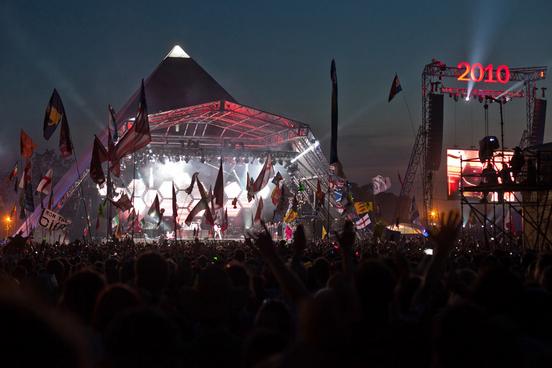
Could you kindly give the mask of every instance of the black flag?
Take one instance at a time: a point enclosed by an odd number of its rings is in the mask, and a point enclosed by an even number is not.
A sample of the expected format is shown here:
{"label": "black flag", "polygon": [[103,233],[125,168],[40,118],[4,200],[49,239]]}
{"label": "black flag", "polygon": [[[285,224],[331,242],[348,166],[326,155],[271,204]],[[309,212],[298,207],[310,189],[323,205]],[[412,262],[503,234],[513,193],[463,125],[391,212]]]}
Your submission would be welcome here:
{"label": "black flag", "polygon": [[94,142],[91,160],[90,165],[90,176],[93,182],[101,186],[106,181],[102,166],[102,162],[107,161],[107,153],[104,146],[96,136],[94,136]]}

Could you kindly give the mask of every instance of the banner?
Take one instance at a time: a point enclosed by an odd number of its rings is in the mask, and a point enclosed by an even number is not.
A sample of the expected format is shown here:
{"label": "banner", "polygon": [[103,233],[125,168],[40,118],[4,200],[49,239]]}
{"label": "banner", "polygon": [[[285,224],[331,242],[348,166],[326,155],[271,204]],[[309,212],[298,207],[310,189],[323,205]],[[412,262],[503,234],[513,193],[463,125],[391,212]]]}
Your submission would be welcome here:
{"label": "banner", "polygon": [[71,222],[55,212],[48,209],[43,209],[39,222],[40,226],[41,226],[47,230],[53,231],[58,230],[64,230]]}

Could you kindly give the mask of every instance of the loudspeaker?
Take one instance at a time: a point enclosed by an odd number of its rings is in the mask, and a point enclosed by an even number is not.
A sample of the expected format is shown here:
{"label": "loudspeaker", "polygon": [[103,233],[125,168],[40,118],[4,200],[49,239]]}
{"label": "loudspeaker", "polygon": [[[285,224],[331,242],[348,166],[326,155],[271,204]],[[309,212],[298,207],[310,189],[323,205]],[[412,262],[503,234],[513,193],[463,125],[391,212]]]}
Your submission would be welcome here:
{"label": "loudspeaker", "polygon": [[443,113],[444,115],[443,106],[444,102],[442,94],[437,94],[429,93],[428,118],[428,122],[426,160],[426,165],[429,170],[438,170],[440,165],[441,160],[443,136]]}
{"label": "loudspeaker", "polygon": [[532,144],[538,145],[543,144],[545,125],[546,111],[547,101],[542,99],[535,99],[534,109],[533,114],[533,120],[532,125],[531,140]]}

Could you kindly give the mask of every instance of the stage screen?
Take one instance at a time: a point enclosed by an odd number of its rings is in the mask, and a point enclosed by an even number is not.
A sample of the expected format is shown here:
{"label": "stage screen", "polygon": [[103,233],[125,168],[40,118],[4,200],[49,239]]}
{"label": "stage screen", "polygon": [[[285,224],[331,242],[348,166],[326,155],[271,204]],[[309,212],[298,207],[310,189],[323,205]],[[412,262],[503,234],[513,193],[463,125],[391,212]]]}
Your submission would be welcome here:
{"label": "stage screen", "polygon": [[[447,149],[447,191],[448,199],[460,199],[460,192],[459,194],[461,174],[464,188],[479,185],[480,181],[480,176],[483,169],[483,165],[479,159],[478,150],[474,149],[458,149]],[[493,156],[493,166],[497,172],[501,170],[503,160],[501,151],[497,150]],[[477,192],[465,192],[465,197],[482,199],[482,194]],[[504,153],[505,160],[504,161],[508,163],[513,155],[512,151],[506,150]],[[510,194],[505,192],[505,199],[510,201]]]}

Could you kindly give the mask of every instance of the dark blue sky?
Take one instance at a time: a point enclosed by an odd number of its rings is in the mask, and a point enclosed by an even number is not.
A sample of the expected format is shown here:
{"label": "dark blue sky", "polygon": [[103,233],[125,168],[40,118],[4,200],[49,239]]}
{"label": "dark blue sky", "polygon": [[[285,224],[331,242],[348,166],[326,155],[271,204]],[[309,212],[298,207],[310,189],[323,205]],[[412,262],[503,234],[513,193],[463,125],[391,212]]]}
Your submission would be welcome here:
{"label": "dark blue sky", "polygon": [[[138,85],[140,79],[150,73],[174,44],[179,44],[240,102],[309,123],[327,151],[329,143],[330,97],[329,65],[332,58],[336,58],[340,92],[340,155],[349,176],[363,185],[375,174],[388,175],[396,184],[397,170],[404,171],[413,144],[413,135],[402,95],[388,105],[387,95],[394,73],[398,72],[417,130],[421,114],[421,70],[434,57],[450,64],[475,58],[482,63],[507,64],[513,67],[552,65],[551,21],[552,1],[363,1],[353,2],[321,1],[209,1],[3,1],[0,5],[0,103],[1,113],[0,156],[10,160],[18,150],[19,127],[24,127],[42,147],[41,128],[44,109],[52,89],[56,87],[63,98],[75,140],[88,143],[100,125],[105,125],[107,102],[119,108]],[[445,145],[470,146],[483,135],[483,110],[479,103],[455,103],[445,98]],[[506,113],[506,142],[510,147],[518,142],[525,123],[524,101],[508,105]],[[491,133],[498,134],[497,113],[491,110]],[[552,136],[550,126],[546,131],[546,141]]]}

